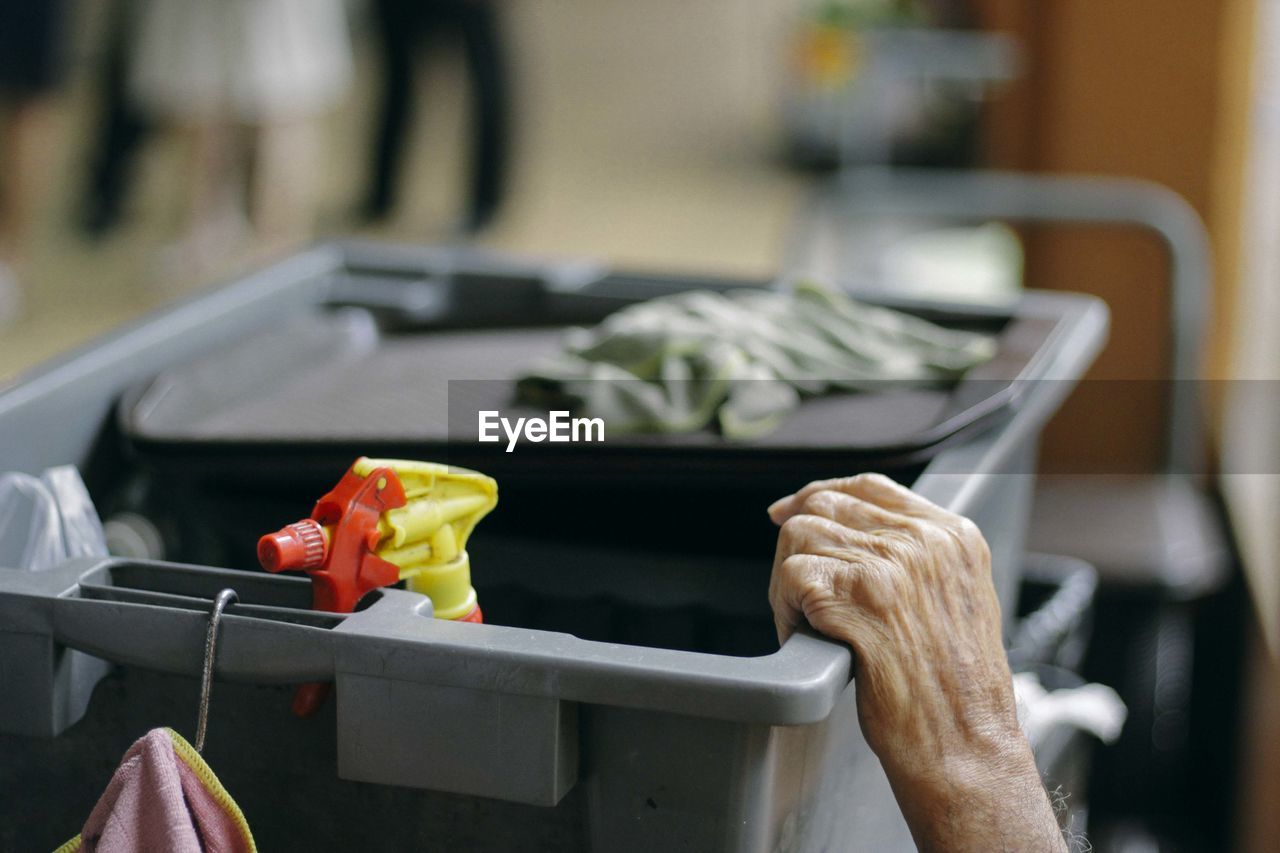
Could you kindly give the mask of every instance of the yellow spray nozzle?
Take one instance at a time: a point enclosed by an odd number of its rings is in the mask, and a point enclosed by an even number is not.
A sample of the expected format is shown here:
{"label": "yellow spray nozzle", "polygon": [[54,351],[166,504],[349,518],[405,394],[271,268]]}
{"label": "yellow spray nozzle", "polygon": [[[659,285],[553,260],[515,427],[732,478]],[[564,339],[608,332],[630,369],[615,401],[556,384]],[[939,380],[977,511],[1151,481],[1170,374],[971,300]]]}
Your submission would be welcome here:
{"label": "yellow spray nozzle", "polygon": [[470,567],[465,545],[477,523],[497,505],[497,483],[492,478],[471,470],[434,463],[391,459],[373,459],[362,457],[352,467],[356,474],[364,476],[379,468],[391,469],[400,480],[406,499],[405,505],[382,513],[378,526],[382,539],[375,551],[378,556],[397,567],[410,589],[431,597],[437,618],[463,619],[476,610],[476,595],[470,581]]}

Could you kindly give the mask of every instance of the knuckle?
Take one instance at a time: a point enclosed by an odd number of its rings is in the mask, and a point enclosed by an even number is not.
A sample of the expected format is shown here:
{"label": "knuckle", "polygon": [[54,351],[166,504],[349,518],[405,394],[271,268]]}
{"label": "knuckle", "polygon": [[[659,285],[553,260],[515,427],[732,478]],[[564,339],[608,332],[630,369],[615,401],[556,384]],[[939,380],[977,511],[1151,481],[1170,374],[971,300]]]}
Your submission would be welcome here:
{"label": "knuckle", "polygon": [[797,598],[804,610],[808,611],[816,605],[824,604],[832,601],[834,597],[831,585],[819,576],[809,574],[799,580],[796,585]]}
{"label": "knuckle", "polygon": [[831,491],[823,489],[823,490],[816,491],[806,497],[802,505],[804,511],[808,513],[817,514],[823,514],[829,512],[833,509],[835,502],[835,497]]}
{"label": "knuckle", "polygon": [[962,546],[967,550],[979,551],[984,550],[987,546],[985,539],[978,526],[969,518],[956,516],[953,526],[954,534]]}
{"label": "knuckle", "polygon": [[846,486],[856,491],[865,491],[866,487],[879,485],[879,479],[882,475],[868,472],[864,472],[845,479]]}
{"label": "knuckle", "polygon": [[819,488],[825,490],[832,490],[844,493],[856,492],[859,483],[862,481],[863,474],[856,474],[819,482],[814,484],[815,488]]}
{"label": "knuckle", "polygon": [[780,580],[785,584],[794,584],[810,573],[808,562],[800,555],[791,555],[783,560],[779,567]]}
{"label": "knuckle", "polygon": [[811,515],[796,515],[784,522],[780,531],[780,541],[785,551],[792,553],[802,552],[811,547],[815,540],[821,537],[821,530],[815,518]]}
{"label": "knuckle", "polygon": [[953,529],[949,524],[932,521],[921,522],[919,532],[916,538],[923,547],[930,550],[935,550],[945,547],[953,541]]}
{"label": "knuckle", "polygon": [[914,541],[920,541],[927,538],[932,527],[929,523],[910,516],[901,516],[895,519],[895,528],[903,536]]}
{"label": "knuckle", "polygon": [[817,602],[830,600],[833,596],[831,578],[803,556],[797,555],[784,560],[780,568],[782,588],[779,593],[784,597],[802,607]]}
{"label": "knuckle", "polygon": [[881,615],[900,605],[903,599],[903,573],[901,567],[892,561],[878,561],[863,567],[850,576],[852,597],[865,612],[875,615]]}

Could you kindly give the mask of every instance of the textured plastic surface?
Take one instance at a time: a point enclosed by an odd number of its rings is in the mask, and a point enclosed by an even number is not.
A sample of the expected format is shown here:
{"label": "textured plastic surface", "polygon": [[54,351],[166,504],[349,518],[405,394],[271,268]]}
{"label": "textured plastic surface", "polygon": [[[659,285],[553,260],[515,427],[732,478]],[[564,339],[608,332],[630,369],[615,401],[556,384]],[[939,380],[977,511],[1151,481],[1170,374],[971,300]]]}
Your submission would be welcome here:
{"label": "textured plastic surface", "polygon": [[[366,609],[344,616],[311,611],[308,584],[302,579],[171,564],[79,561],[39,574],[0,569],[0,666],[7,689],[0,697],[0,732],[64,736],[64,747],[0,735],[0,763],[65,789],[119,757],[105,733],[168,714],[180,720],[183,684],[149,672],[197,674],[209,600],[225,585],[236,588],[242,602],[226,611],[218,663],[218,677],[261,685],[334,679],[338,684],[333,727],[284,719],[288,703],[278,690],[218,689],[210,725],[235,725],[234,745],[218,767],[263,838],[296,845],[303,830],[313,847],[357,845],[371,833],[388,846],[421,844],[425,815],[433,842],[449,838],[466,849],[733,850],[905,849],[911,843],[882,772],[858,731],[848,649],[802,631],[773,653],[742,656],[630,644],[497,624],[465,625],[430,618],[429,599],[397,589],[371,593]],[[321,248],[158,315],[45,369],[0,395],[0,467],[33,470],[69,462],[106,466],[110,455],[96,439],[121,391],[149,375],[265,329],[264,318],[323,301],[345,270],[379,271],[407,287],[444,278],[449,270],[476,287],[479,297],[443,284],[438,322],[481,324],[497,278],[522,275],[542,283],[541,297],[517,288],[512,298],[532,300],[528,311],[598,281],[599,271],[586,265],[542,266],[451,252],[339,246]],[[1013,415],[935,455],[912,485],[930,500],[974,518],[992,543],[1001,600],[1011,614],[1032,460],[1040,429],[1093,358],[1105,332],[1106,310],[1096,299],[1030,293],[1016,311],[1053,319],[1057,330],[1044,347],[1044,375],[1068,381],[1032,383]],[[649,595],[647,626],[669,621],[663,605],[679,587],[756,608],[755,595],[715,558],[691,555],[680,561],[642,563],[648,574],[626,594],[637,601]],[[559,582],[623,583],[622,562],[593,572],[590,553],[558,555]],[[73,820],[46,798],[12,803],[15,831]],[[325,768],[325,755],[348,777],[430,791],[395,796],[380,786],[346,787]],[[494,581],[522,574],[521,563],[485,557]],[[104,680],[100,658],[130,667]],[[131,462],[117,458],[114,477],[127,477]],[[429,306],[417,309],[416,324],[434,316]],[[376,804],[352,816],[348,803]]]}

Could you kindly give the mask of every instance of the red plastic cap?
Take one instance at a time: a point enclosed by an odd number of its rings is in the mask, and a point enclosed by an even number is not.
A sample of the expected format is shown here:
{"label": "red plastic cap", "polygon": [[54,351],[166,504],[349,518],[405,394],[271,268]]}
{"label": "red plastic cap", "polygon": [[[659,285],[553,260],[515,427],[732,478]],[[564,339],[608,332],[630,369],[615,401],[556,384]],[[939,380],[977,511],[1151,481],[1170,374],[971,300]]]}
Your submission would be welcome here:
{"label": "red plastic cap", "polygon": [[326,552],[326,541],[321,525],[313,520],[307,519],[289,525],[276,532],[261,537],[258,544],[258,558],[263,568],[270,572],[315,569],[324,563]]}

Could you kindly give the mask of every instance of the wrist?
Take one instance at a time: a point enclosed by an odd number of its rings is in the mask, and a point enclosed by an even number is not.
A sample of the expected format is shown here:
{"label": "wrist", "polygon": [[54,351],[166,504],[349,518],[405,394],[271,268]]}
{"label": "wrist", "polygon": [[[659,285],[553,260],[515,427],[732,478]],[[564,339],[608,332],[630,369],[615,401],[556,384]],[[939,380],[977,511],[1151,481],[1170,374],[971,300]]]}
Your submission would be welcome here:
{"label": "wrist", "polygon": [[[1019,731],[1013,734],[992,734],[930,762],[927,766],[886,765],[886,773],[919,849],[924,850],[1008,849],[1062,850],[1062,837],[1028,743]],[[985,843],[972,847],[960,842],[964,839],[983,838]],[[1005,828],[1016,828],[1017,837],[992,837],[992,833],[1002,836]],[[1009,821],[1011,814],[1020,814],[1020,820]]]}
{"label": "wrist", "polygon": [[913,787],[927,790],[936,789],[940,793],[952,790],[965,792],[973,788],[994,788],[1008,782],[1020,783],[1039,776],[1029,744],[1015,721],[990,721],[982,725],[971,727],[933,746],[926,755],[909,749],[890,750],[891,755],[881,755],[881,761],[891,779]]}

